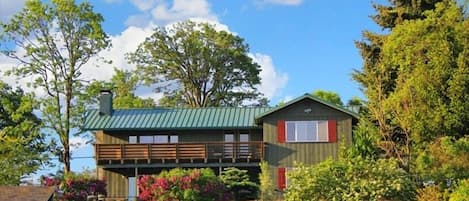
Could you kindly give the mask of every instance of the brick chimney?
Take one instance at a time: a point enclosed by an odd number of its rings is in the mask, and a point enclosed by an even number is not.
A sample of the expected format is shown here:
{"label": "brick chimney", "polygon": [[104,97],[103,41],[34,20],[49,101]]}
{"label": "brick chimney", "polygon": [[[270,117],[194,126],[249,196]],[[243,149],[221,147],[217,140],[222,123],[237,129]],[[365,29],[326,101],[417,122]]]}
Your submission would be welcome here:
{"label": "brick chimney", "polygon": [[100,91],[99,115],[112,115],[113,109],[113,96],[112,91],[108,89],[105,89]]}

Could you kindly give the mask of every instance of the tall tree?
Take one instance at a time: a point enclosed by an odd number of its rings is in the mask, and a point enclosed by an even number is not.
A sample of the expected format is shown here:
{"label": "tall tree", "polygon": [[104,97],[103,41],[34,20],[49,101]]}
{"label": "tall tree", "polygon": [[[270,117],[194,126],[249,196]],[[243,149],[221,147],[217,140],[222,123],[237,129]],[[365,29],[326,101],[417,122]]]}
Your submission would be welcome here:
{"label": "tall tree", "polygon": [[155,107],[155,101],[151,98],[142,98],[136,95],[135,92],[137,90],[139,79],[136,73],[132,71],[121,70],[116,68],[114,70],[115,73],[112,78],[110,82],[102,81],[96,81],[91,84],[87,87],[87,93],[90,97],[88,98],[94,103],[98,103],[97,97],[99,97],[99,91],[102,89],[112,89],[114,94],[113,103],[113,108],[150,108]]}
{"label": "tall tree", "polygon": [[178,105],[193,107],[228,106],[238,106],[247,101],[256,101],[261,97],[255,86],[261,82],[259,77],[260,67],[248,55],[248,45],[244,43],[243,39],[225,31],[218,31],[211,25],[204,23],[198,23],[186,21],[168,28],[160,27],[156,28],[154,33],[143,42],[134,53],[128,54],[128,59],[137,65],[138,70],[147,84],[156,84],[156,90],[164,92],[166,97],[162,102]]}
{"label": "tall tree", "polygon": [[60,158],[64,165],[65,174],[70,171],[70,147],[69,140],[72,128],[77,129],[81,126],[84,109],[84,101],[81,97],[86,81],[81,75],[83,66],[93,57],[110,45],[108,37],[101,27],[103,17],[93,11],[93,7],[87,2],[77,4],[74,0],[51,0],[46,3],[38,0],[28,0],[23,10],[13,16],[9,22],[1,25],[3,31],[1,35],[5,45],[1,47],[1,52],[7,56],[17,60],[21,64],[9,72],[24,77],[33,77],[32,87],[45,91],[46,95],[41,100],[40,108],[42,112],[42,118],[45,126],[56,132],[61,143]]}
{"label": "tall tree", "polygon": [[0,81],[0,185],[18,185],[22,177],[34,172],[39,169],[41,165],[45,164],[48,159],[46,153],[47,147],[44,138],[46,137],[40,131],[41,121],[33,114],[34,102],[34,96],[31,94],[26,94],[20,89],[13,90],[10,86]]}
{"label": "tall tree", "polygon": [[469,104],[466,100],[469,100],[469,21],[465,18],[464,14],[455,1],[450,1],[443,3],[438,3],[436,9],[425,14],[426,18],[421,20],[415,20],[404,23],[392,31],[383,47],[382,65],[396,72],[395,86],[393,91],[389,94],[387,99],[383,101],[386,109],[392,117],[392,122],[400,127],[402,131],[411,135],[411,139],[415,144],[426,147],[426,143],[430,142],[439,137],[446,136],[454,136],[458,138],[469,133]]}
{"label": "tall tree", "polygon": [[[384,152],[387,157],[395,157],[404,163],[404,158],[409,155],[410,147],[410,140],[407,133],[400,128],[396,123],[391,120],[392,118],[390,114],[386,109],[386,105],[385,101],[395,89],[397,76],[396,68],[392,66],[382,64],[382,48],[387,39],[387,34],[383,33],[379,34],[368,31],[363,32],[363,40],[355,42],[358,48],[364,61],[362,69],[354,72],[353,77],[361,86],[368,100],[366,105],[367,111],[363,118],[359,121],[369,121],[373,123],[365,123],[362,125],[373,125],[375,122],[378,126],[377,134],[383,137],[378,145]],[[426,0],[418,1],[396,0],[389,0],[389,5],[383,5],[375,4],[374,6],[377,12],[372,18],[375,22],[388,32],[392,32],[395,27],[408,20],[421,19],[427,18],[424,13],[435,8],[435,4],[447,0]]]}
{"label": "tall tree", "polygon": [[336,92],[323,90],[316,90],[311,93],[314,96],[339,106],[343,106],[344,105],[340,97]]}

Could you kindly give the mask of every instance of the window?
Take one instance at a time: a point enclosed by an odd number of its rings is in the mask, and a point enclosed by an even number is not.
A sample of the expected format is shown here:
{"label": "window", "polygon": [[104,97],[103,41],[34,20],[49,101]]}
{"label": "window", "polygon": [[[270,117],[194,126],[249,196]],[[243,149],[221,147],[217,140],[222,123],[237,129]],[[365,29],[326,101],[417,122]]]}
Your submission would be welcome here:
{"label": "window", "polygon": [[[139,136],[139,143],[143,144],[160,143],[178,143],[178,135],[153,135],[151,136]],[[130,136],[129,139],[129,142],[134,140],[134,139],[131,139],[130,137],[135,137],[135,143],[136,143],[136,136]]]}
{"label": "window", "polygon": [[155,135],[154,138],[154,143],[168,143],[168,136],[166,135]]}
{"label": "window", "polygon": [[329,142],[328,129],[328,121],[286,121],[285,123],[286,141],[289,142]]}
{"label": "window", "polygon": [[153,136],[140,136],[139,139],[139,143],[149,144],[153,143],[154,139]]}
{"label": "window", "polygon": [[136,144],[137,142],[137,136],[129,136],[129,143],[132,144]]}
{"label": "window", "polygon": [[170,141],[168,142],[173,143],[178,143],[178,136],[176,135],[171,135],[169,136],[170,140],[169,138]]}

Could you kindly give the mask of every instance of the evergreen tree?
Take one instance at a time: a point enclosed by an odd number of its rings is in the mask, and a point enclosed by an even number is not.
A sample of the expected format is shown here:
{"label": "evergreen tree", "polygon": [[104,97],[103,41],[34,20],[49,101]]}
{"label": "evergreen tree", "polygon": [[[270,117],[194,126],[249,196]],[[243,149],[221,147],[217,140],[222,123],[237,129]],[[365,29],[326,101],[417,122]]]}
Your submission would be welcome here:
{"label": "evergreen tree", "polygon": [[406,21],[426,18],[425,12],[435,8],[436,3],[446,1],[444,0],[425,0],[419,1],[397,0],[389,0],[389,5],[384,5],[374,4],[374,8],[378,13],[371,18],[384,29],[385,33],[375,33],[368,31],[363,31],[363,41],[356,41],[356,45],[359,50],[364,62],[361,70],[357,70],[353,73],[353,77],[360,85],[368,100],[366,105],[367,111],[359,121],[370,121],[370,123],[363,123],[363,125],[371,125],[376,124],[378,128],[376,135],[380,135],[382,139],[378,145],[387,157],[393,157],[397,158],[403,163],[410,152],[410,141],[409,134],[393,121],[390,113],[387,108],[386,101],[391,93],[395,90],[397,76],[398,78],[397,69],[393,66],[383,65],[383,46],[387,39],[388,35],[387,33],[392,32],[395,27]]}

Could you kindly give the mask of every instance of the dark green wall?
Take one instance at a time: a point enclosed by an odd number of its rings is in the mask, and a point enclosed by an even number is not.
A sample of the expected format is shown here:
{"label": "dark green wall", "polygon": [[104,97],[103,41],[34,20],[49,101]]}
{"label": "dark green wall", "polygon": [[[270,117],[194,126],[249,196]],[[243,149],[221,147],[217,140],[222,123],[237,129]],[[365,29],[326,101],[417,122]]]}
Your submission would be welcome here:
{"label": "dark green wall", "polygon": [[262,141],[262,129],[242,129],[240,130],[237,129],[233,130],[193,130],[171,131],[103,131],[105,132],[99,131],[96,132],[96,143],[115,144],[128,143],[128,137],[132,135],[134,136],[145,135],[156,135],[160,134],[179,135],[179,142],[210,142],[223,141],[225,131],[232,131],[236,134],[236,138],[238,138],[238,134],[247,132],[251,134],[250,135],[251,141]]}
{"label": "dark green wall", "polygon": [[98,176],[100,179],[104,179],[106,180],[106,184],[107,196],[110,197],[118,197],[123,198],[127,197],[128,193],[128,186],[127,177],[120,173],[100,168],[98,168]]}
{"label": "dark green wall", "polygon": [[[269,115],[263,118],[263,131],[264,141],[267,145],[265,157],[271,168],[271,172],[274,177],[274,181],[277,182],[277,167],[294,167],[294,162],[300,162],[304,164],[316,164],[328,158],[337,158],[339,149],[340,143],[351,144],[352,140],[352,116],[332,108],[309,99],[304,99]],[[304,142],[296,143],[277,143],[277,123],[279,120],[294,121],[323,120],[337,120],[337,143],[331,143],[321,142],[319,143],[308,143]],[[311,109],[311,112],[305,112],[305,109]]]}

